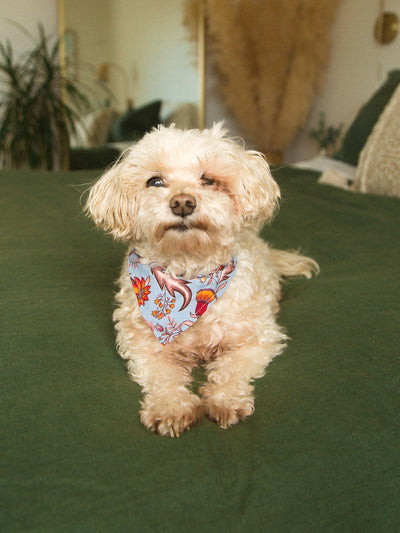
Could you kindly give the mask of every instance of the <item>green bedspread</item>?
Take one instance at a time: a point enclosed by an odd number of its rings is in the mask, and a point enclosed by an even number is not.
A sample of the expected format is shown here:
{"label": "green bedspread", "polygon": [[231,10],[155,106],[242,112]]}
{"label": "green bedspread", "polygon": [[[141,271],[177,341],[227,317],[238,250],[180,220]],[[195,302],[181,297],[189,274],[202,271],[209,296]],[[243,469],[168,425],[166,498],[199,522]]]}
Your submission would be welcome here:
{"label": "green bedspread", "polygon": [[226,431],[206,419],[178,439],[163,438],[146,430],[138,420],[140,388],[129,380],[123,362],[115,352],[112,319],[114,285],[125,249],[97,230],[81,213],[80,194],[97,173],[91,172],[60,173],[0,172],[0,311],[1,505],[0,532],[73,532],[317,532],[399,532],[399,492],[399,418],[400,202],[394,199],[355,194],[317,184],[317,173],[285,168],[275,172],[284,194],[280,214],[263,235],[277,248],[298,248],[318,261],[322,273],[314,280],[293,280],[286,285],[279,319],[292,339],[284,353],[271,364],[265,377],[256,382],[256,410],[252,418]]}

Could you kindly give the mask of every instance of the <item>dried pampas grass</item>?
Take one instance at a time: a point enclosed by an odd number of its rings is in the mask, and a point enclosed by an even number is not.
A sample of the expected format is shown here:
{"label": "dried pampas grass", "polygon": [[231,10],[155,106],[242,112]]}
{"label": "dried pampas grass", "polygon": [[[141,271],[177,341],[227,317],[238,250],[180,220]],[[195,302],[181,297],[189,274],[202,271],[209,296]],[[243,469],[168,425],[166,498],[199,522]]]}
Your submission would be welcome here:
{"label": "dried pampas grass", "polygon": [[[208,46],[218,77],[217,87],[223,96],[227,106],[234,114],[252,142],[264,152],[282,152],[289,146],[300,129],[305,123],[328,60],[329,50],[329,31],[340,0],[203,0],[207,23],[207,36]],[[186,0],[187,9],[199,3],[195,0]]]}
{"label": "dried pampas grass", "polygon": [[186,31],[187,39],[192,42],[197,43],[198,37],[199,22],[199,18],[204,15],[202,0],[183,0],[183,10],[182,23]]}
{"label": "dried pampas grass", "polygon": [[330,45],[329,32],[339,1],[327,0],[307,0],[299,3],[299,12],[290,61],[287,62],[288,70],[285,79],[279,108],[276,118],[276,124],[271,142],[272,149],[283,149],[289,146],[300,128],[305,124],[311,107],[316,94],[322,85],[323,74],[328,62]]}
{"label": "dried pampas grass", "polygon": [[250,124],[253,132],[257,133],[258,113],[259,109],[257,99],[253,97],[256,93],[255,83],[257,82],[255,57],[248,54],[248,47],[243,45],[248,40],[244,25],[238,23],[238,11],[232,7],[232,0],[209,0],[206,5],[207,27],[207,36],[210,50],[214,59],[219,77],[218,87],[221,91],[225,99],[227,107],[232,110],[239,122],[244,125]]}

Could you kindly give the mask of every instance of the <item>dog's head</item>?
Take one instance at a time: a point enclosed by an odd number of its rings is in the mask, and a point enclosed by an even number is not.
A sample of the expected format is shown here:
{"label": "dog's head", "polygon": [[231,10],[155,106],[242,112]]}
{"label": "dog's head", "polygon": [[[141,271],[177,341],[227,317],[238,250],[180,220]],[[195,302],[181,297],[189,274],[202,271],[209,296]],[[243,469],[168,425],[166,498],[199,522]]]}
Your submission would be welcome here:
{"label": "dog's head", "polygon": [[179,252],[188,253],[212,253],[213,249],[228,245],[243,227],[248,226],[257,229],[273,215],[279,199],[279,189],[272,177],[267,162],[260,153],[246,150],[234,141],[225,137],[226,131],[218,124],[207,130],[180,130],[174,127],[160,127],[147,134],[127,152],[123,159],[106,172],[91,189],[86,208],[95,223],[119,239],[145,243],[167,255]]}

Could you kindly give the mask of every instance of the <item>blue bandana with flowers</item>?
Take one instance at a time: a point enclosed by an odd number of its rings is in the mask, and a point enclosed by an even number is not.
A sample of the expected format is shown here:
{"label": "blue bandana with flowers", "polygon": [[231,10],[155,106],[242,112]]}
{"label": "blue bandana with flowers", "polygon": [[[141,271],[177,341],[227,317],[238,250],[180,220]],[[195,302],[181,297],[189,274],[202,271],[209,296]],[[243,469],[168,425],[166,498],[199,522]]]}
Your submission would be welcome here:
{"label": "blue bandana with flowers", "polygon": [[227,288],[237,269],[237,258],[233,257],[228,264],[219,266],[209,274],[197,276],[191,279],[186,279],[179,277],[173,277],[166,274],[165,269],[158,265],[142,263],[139,255],[133,250],[129,256],[129,275],[138,301],[139,309],[148,326],[161,344],[166,345],[196,322],[204,313],[223,293]]}

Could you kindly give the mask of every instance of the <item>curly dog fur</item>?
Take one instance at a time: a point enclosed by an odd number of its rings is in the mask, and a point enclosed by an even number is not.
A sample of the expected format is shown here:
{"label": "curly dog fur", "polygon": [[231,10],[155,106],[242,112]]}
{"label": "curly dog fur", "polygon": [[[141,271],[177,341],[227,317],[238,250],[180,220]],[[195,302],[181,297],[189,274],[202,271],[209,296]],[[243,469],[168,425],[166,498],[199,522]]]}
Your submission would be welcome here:
{"label": "curly dog fur", "polygon": [[[308,278],[319,270],[316,262],[296,253],[273,250],[258,235],[259,228],[272,218],[278,206],[280,192],[264,157],[258,152],[245,150],[241,145],[226,136],[226,131],[218,124],[207,130],[180,130],[173,126],[156,128],[128,150],[122,159],[103,175],[91,189],[86,208],[95,223],[128,245],[128,251],[135,249],[144,263],[161,265],[169,275],[189,278],[207,273],[237,256],[237,271],[225,293],[189,328],[164,346],[155,338],[141,314],[128,272],[128,260],[124,262],[119,282],[119,291],[116,297],[117,305],[114,315],[119,353],[126,360],[129,374],[142,388],[144,396],[140,411],[141,422],[148,428],[166,436],[178,436],[193,425],[205,414],[225,429],[252,414],[254,410],[253,379],[262,377],[270,361],[283,350],[287,337],[276,321],[281,281],[286,276],[304,276]],[[204,364],[207,380],[195,395],[190,388],[193,367]]]}

